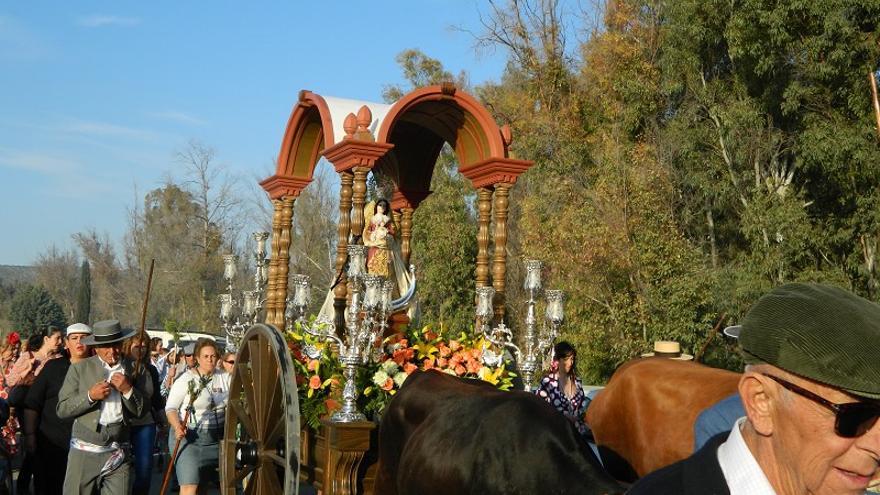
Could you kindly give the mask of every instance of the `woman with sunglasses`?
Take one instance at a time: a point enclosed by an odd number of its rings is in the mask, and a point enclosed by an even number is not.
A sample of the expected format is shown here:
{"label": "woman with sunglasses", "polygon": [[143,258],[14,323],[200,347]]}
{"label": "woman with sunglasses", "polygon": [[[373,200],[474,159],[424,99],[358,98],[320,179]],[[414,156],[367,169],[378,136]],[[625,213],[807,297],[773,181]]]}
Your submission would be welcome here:
{"label": "woman with sunglasses", "polygon": [[747,366],[739,382],[739,393],[746,415],[737,421],[730,433],[717,435],[691,457],[648,475],[637,482],[628,493],[633,495],[695,493],[767,495],[861,495],[877,475],[880,459],[880,362],[877,356],[880,343],[880,305],[835,287],[817,284],[786,284],[763,296],[745,315],[738,339]]}
{"label": "woman with sunglasses", "polygon": [[134,474],[134,482],[131,495],[147,495],[150,491],[153,462],[153,452],[156,440],[158,424],[157,420],[161,420],[164,409],[164,400],[159,392],[160,384],[158,372],[151,362],[149,349],[150,339],[147,333],[138,333],[123,343],[122,352],[132,362],[132,378],[138,388],[142,393],[145,401],[143,412],[139,417],[129,418],[130,430],[130,440],[133,456]]}
{"label": "woman with sunglasses", "polygon": [[228,373],[233,373],[234,368],[236,360],[236,354],[232,352],[226,352],[223,356],[222,361],[222,365],[224,370]]}

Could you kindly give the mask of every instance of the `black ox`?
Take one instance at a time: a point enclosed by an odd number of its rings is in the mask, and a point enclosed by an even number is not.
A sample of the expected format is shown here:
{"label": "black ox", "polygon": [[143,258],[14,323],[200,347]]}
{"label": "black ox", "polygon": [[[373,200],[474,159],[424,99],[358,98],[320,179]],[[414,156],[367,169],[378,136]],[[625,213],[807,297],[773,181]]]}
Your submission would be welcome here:
{"label": "black ox", "polygon": [[379,436],[379,462],[375,493],[383,495],[512,494],[586,494],[592,495],[622,493],[620,486],[603,470],[590,448],[580,439],[573,425],[542,399],[524,392],[504,392],[483,381],[463,379],[434,371],[412,373],[388,406],[381,422]]}

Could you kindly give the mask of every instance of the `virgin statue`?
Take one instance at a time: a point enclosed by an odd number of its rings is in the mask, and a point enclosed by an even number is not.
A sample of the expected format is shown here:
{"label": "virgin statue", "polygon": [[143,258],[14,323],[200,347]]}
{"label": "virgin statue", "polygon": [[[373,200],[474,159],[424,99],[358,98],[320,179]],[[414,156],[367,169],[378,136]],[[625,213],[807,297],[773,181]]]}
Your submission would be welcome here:
{"label": "virgin statue", "polygon": [[[390,209],[389,201],[380,198],[375,204],[375,213],[364,217],[370,219],[364,229],[362,239],[363,245],[368,247],[367,258],[367,273],[389,277],[392,252],[389,246],[389,239],[392,243],[395,232],[394,223],[389,215]],[[369,214],[371,202],[366,209]]]}

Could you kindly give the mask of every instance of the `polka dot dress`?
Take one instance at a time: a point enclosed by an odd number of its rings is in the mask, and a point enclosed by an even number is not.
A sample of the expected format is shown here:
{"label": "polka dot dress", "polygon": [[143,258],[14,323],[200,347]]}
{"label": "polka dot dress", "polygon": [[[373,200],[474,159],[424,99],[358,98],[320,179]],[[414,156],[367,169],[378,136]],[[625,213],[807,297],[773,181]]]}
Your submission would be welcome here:
{"label": "polka dot dress", "polygon": [[589,429],[584,420],[584,415],[589,402],[585,394],[580,380],[576,378],[576,390],[574,395],[570,398],[566,397],[559,385],[557,372],[552,372],[545,376],[536,392],[538,396],[544,399],[560,412],[574,424],[578,431],[583,436],[587,436]]}

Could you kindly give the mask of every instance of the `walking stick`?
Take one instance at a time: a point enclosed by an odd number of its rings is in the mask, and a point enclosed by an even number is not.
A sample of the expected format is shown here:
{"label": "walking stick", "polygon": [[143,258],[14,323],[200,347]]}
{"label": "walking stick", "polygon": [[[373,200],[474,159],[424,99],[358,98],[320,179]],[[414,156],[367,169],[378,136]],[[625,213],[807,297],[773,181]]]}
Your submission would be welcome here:
{"label": "walking stick", "polygon": [[[171,454],[168,465],[165,472],[161,488],[160,495],[165,495],[170,478],[171,472],[175,464],[178,451],[183,437],[181,437],[176,440],[175,446]],[[182,423],[185,426],[188,422],[190,414],[190,408],[187,408]]]}
{"label": "walking stick", "polygon": [[154,269],[155,259],[151,259],[151,262],[148,274],[147,284],[144,299],[142,310],[142,315],[139,335],[144,334],[146,330],[145,327],[147,314],[147,310],[151,291],[151,287],[153,274]]}

